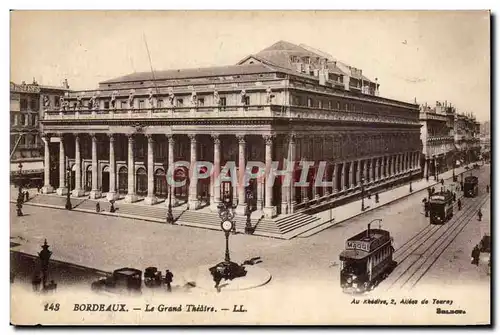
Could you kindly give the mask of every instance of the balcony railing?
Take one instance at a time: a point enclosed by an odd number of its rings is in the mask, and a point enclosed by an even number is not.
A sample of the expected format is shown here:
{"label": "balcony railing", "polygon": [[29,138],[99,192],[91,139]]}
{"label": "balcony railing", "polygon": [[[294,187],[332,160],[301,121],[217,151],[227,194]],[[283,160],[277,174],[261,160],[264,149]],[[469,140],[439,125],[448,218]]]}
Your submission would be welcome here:
{"label": "balcony railing", "polygon": [[225,118],[287,118],[336,121],[365,122],[378,123],[419,125],[418,118],[387,116],[368,113],[313,108],[294,106],[262,105],[257,105],[243,106],[239,105],[237,106],[209,106],[187,107],[156,108],[134,109],[110,109],[88,110],[46,111],[44,116],[44,120],[99,120],[122,119],[140,119],[144,118],[157,119],[163,118],[168,119],[199,118],[208,119],[212,118],[216,119]]}

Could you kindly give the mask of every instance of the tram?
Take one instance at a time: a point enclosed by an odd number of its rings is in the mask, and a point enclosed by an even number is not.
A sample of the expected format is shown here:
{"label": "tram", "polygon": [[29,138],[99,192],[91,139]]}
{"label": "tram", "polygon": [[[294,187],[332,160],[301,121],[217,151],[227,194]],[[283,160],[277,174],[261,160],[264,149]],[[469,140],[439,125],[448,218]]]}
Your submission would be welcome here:
{"label": "tram", "polygon": [[342,290],[346,293],[362,293],[371,290],[395,268],[396,263],[393,259],[394,248],[390,234],[388,231],[381,229],[370,229],[370,223],[366,230],[346,240],[345,250],[341,252],[340,257],[341,264],[340,279],[340,283]]}
{"label": "tram", "polygon": [[429,198],[430,212],[430,224],[444,224],[453,217],[453,196],[452,192],[448,191],[441,192],[435,193]]}
{"label": "tram", "polygon": [[475,197],[477,196],[479,192],[478,185],[478,177],[474,176],[468,176],[464,178],[464,196],[467,197]]}

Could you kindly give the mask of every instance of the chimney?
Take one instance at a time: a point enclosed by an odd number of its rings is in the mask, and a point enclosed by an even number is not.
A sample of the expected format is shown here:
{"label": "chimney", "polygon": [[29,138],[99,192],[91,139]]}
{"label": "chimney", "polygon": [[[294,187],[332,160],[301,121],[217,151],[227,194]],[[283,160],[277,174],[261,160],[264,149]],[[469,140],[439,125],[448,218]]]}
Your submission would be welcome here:
{"label": "chimney", "polygon": [[370,225],[372,224],[368,224],[367,233],[367,238],[371,237],[370,236]]}

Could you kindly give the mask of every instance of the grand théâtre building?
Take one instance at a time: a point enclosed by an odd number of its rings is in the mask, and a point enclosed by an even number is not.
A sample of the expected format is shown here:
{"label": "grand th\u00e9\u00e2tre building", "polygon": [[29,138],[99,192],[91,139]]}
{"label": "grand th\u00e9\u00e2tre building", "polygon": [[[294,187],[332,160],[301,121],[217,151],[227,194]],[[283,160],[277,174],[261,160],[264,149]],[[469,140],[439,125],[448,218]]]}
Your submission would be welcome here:
{"label": "grand th\u00e9\u00e2tre building", "polygon": [[[69,189],[75,196],[106,197],[111,200],[123,197],[129,202],[143,201],[151,205],[166,198],[169,190],[165,177],[169,165],[176,161],[211,161],[216,171],[228,161],[234,161],[240,170],[248,160],[260,161],[269,166],[272,161],[327,161],[324,180],[334,182],[331,187],[315,187],[312,182],[306,187],[287,186],[278,178],[271,187],[267,180],[252,181],[247,189],[234,187],[229,183],[216,184],[207,179],[173,189],[174,203],[188,202],[190,211],[206,205],[215,208],[224,194],[231,196],[241,209],[248,200],[254,210],[262,211],[267,217],[295,212],[360,192],[362,183],[365,190],[382,189],[390,184],[404,181],[420,173],[421,142],[418,105],[379,97],[379,82],[366,78],[360,70],[335,60],[330,56],[314,49],[280,41],[254,55],[250,55],[235,65],[218,67],[134,73],[99,83],[99,89],[68,93],[57,109],[49,100],[44,107],[43,129],[45,148],[45,192],[67,193],[66,172],[68,168]],[[315,178],[316,164],[310,168],[309,181]],[[297,162],[295,177],[300,175],[301,166]],[[176,178],[182,178],[187,173],[176,172]],[[51,168],[51,160],[59,163]]]}

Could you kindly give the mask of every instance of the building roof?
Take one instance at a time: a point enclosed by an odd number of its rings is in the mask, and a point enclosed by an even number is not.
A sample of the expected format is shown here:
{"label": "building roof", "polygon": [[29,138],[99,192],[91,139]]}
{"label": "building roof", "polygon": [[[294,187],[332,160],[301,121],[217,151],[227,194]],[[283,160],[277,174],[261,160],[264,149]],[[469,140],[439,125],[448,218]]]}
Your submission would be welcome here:
{"label": "building roof", "polygon": [[[247,74],[266,73],[277,72],[274,68],[265,64],[257,63],[259,64],[234,65],[214,67],[182,69],[159,71],[154,71],[154,78],[157,80],[194,78],[201,77],[210,77]],[[130,74],[101,82],[102,84],[137,81],[144,81],[153,80],[153,76],[152,72],[135,72]]]}

